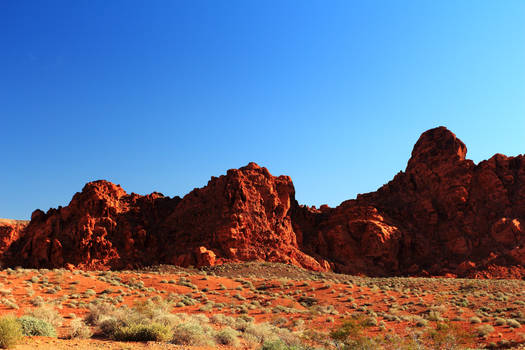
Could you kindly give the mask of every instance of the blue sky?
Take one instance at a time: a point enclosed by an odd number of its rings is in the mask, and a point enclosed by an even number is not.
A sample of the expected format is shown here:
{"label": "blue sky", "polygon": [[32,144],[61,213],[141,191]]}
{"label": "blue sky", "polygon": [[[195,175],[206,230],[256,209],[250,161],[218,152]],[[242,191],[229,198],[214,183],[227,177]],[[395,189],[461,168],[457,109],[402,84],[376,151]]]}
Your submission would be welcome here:
{"label": "blue sky", "polygon": [[122,185],[129,192],[144,194],[157,190],[169,196],[181,195],[206,184],[209,178],[254,161],[268,168],[273,175],[287,174],[293,178],[299,203],[313,205],[327,204],[334,206],[361,193],[375,190],[405,168],[413,145],[423,131],[443,124],[468,144],[468,157],[478,162],[498,152],[514,156],[525,152],[525,1],[465,1],[424,0],[404,1],[229,1],[36,1],[0,0],[0,153],[3,165],[0,174],[0,217],[27,219],[33,210],[66,205],[88,180],[106,179]]}

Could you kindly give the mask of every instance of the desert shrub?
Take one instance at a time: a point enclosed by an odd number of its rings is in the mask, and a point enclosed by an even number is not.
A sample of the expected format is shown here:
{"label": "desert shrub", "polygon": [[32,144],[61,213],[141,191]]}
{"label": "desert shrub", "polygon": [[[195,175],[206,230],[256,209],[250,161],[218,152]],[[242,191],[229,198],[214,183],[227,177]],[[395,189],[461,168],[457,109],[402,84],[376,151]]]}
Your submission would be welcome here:
{"label": "desert shrub", "polygon": [[429,330],[424,336],[425,340],[432,345],[431,349],[463,349],[468,347],[473,344],[473,332],[468,330],[464,330],[455,324],[448,322],[446,323],[437,323],[436,329]]}
{"label": "desert shrub", "polygon": [[75,318],[71,321],[70,326],[70,332],[68,336],[70,338],[89,338],[92,336],[92,332],[90,328],[79,318]]}
{"label": "desert shrub", "polygon": [[330,336],[335,343],[338,347],[351,349],[354,348],[369,349],[373,349],[371,341],[364,333],[365,328],[369,326],[364,318],[358,318],[356,319],[350,319],[346,321],[339,327],[335,329],[330,332]]}
{"label": "desert shrub", "polygon": [[472,324],[478,324],[482,322],[480,318],[476,316],[474,316],[470,318],[469,321]]}
{"label": "desert shrub", "polygon": [[430,310],[427,319],[430,321],[443,321],[443,319],[440,312],[436,310]]}
{"label": "desert shrub", "polygon": [[235,321],[233,318],[233,317],[223,315],[225,314],[215,314],[211,316],[210,321],[215,324],[222,325],[231,324]]}
{"label": "desert shrub", "polygon": [[300,297],[298,300],[299,303],[304,306],[309,307],[314,305],[318,303],[319,301],[317,298],[308,296],[304,296],[306,297]]}
{"label": "desert shrub", "polygon": [[502,326],[506,324],[506,323],[505,319],[497,317],[495,320],[494,324],[497,326]]}
{"label": "desert shrub", "polygon": [[426,327],[428,325],[428,321],[426,319],[419,317],[414,317],[413,320],[416,326],[419,327]]}
{"label": "desert shrub", "polygon": [[249,325],[253,324],[254,320],[252,317],[243,315],[244,316],[242,316],[235,318],[233,328],[239,331],[244,332],[247,328]]}
{"label": "desert shrub", "polygon": [[57,337],[56,331],[53,325],[49,322],[45,320],[36,318],[31,316],[23,316],[18,319],[22,329],[22,333],[26,336],[38,336]]}
{"label": "desert shrub", "polygon": [[508,326],[512,327],[513,328],[517,328],[521,327],[521,326],[520,322],[514,319],[508,319],[506,322]]}
{"label": "desert shrub", "polygon": [[148,324],[134,324],[117,327],[114,331],[112,335],[113,339],[121,341],[166,341],[172,338],[172,332],[170,328],[164,325],[156,323],[150,323]]}
{"label": "desert shrub", "polygon": [[134,305],[134,309],[140,314],[145,317],[152,319],[170,312],[172,307],[172,303],[168,301],[159,298],[154,300],[150,299],[145,301],[137,302]]}
{"label": "desert shrub", "polygon": [[490,325],[486,325],[479,326],[476,330],[477,334],[480,336],[485,336],[495,331],[494,327]]}
{"label": "desert shrub", "polygon": [[172,343],[181,345],[204,346],[213,346],[215,342],[210,335],[211,331],[208,327],[204,327],[200,324],[196,322],[186,322],[177,325],[173,330]]}
{"label": "desert shrub", "polygon": [[236,347],[240,344],[238,337],[238,332],[229,327],[226,327],[216,332],[215,337],[217,343]]}
{"label": "desert shrub", "polygon": [[2,298],[1,301],[1,303],[5,305],[7,307],[11,309],[19,309],[19,306],[13,301],[6,298]]}
{"label": "desert shrub", "polygon": [[277,340],[265,341],[260,348],[260,350],[298,350],[301,348],[295,345],[291,346],[287,345],[286,343],[279,339],[275,339]]}
{"label": "desert shrub", "polygon": [[107,303],[98,303],[94,304],[90,304],[88,307],[89,311],[85,319],[86,323],[91,325],[98,326],[102,319],[103,319],[114,313],[116,309],[114,305]]}
{"label": "desert shrub", "polygon": [[37,319],[47,321],[55,327],[59,327],[63,324],[63,319],[56,309],[51,306],[40,306],[26,313],[27,316],[31,316]]}
{"label": "desert shrub", "polygon": [[106,335],[104,336],[112,337],[118,328],[123,326],[126,324],[111,316],[101,318],[97,325],[102,334]]}
{"label": "desert shrub", "polygon": [[0,347],[5,348],[11,348],[15,346],[23,337],[22,329],[20,324],[14,316],[3,316],[0,320]]}
{"label": "desert shrub", "polygon": [[266,323],[259,323],[257,324],[252,324],[245,328],[244,333],[243,331],[242,337],[256,343],[263,343],[273,337],[273,328],[270,324]]}
{"label": "desert shrub", "polygon": [[365,326],[377,326],[378,324],[378,322],[376,318],[374,317],[367,317],[363,322]]}

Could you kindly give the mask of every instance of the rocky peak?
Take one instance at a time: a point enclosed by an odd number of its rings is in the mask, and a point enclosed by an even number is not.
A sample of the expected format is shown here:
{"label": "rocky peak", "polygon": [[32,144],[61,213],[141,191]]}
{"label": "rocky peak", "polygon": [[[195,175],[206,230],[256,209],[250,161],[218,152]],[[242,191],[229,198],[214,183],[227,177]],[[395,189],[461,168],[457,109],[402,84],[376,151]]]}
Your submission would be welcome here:
{"label": "rocky peak", "polygon": [[86,184],[81,191],[81,195],[99,198],[100,199],[110,198],[119,199],[127,194],[121,186],[117,185],[105,180],[97,180]]}
{"label": "rocky peak", "polygon": [[463,142],[453,133],[445,127],[441,126],[428,130],[422,134],[413,148],[412,155],[408,163],[406,171],[408,172],[414,169],[420,164],[425,164],[427,167],[432,168],[442,165],[444,163],[453,163],[465,160],[467,152],[467,148]]}

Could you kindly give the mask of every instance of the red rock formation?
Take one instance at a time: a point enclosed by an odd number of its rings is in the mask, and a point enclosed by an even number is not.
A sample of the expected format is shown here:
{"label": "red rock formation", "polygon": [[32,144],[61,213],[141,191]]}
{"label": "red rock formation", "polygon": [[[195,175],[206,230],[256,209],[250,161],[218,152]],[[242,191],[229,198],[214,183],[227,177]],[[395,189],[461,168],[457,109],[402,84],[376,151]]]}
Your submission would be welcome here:
{"label": "red rock formation", "polygon": [[[339,270],[355,272],[357,263],[357,270],[365,273],[383,275],[416,274],[474,276],[490,276],[489,269],[496,277],[513,276],[525,276],[524,259],[525,236],[523,223],[525,219],[525,156],[509,157],[498,155],[477,165],[466,158],[466,146],[451,132],[442,126],[423,133],[415,146],[405,172],[401,172],[391,181],[375,192],[358,196],[357,200],[347,201],[320,220],[308,230],[318,238],[310,241],[303,250],[312,253],[319,253],[330,261],[336,261]],[[370,208],[361,214],[354,215],[365,208]],[[336,236],[330,243],[326,238]]]}
{"label": "red rock formation", "polygon": [[61,267],[68,263],[87,269],[120,268],[146,264],[159,263],[157,256],[158,250],[162,243],[153,232],[159,220],[167,216],[178,202],[179,198],[169,199],[158,193],[142,196],[135,194],[128,195],[121,187],[106,181],[96,181],[87,184],[80,193],[75,194],[69,205],[63,208],[52,209],[45,213],[39,210],[34,212],[24,237],[12,245],[5,259],[12,264],[19,264],[23,266],[48,267]]}
{"label": "red rock formation", "polygon": [[5,219],[0,219],[0,255],[4,254],[5,251],[9,248],[12,243],[20,238],[23,234],[24,230],[30,221],[15,220]]}
{"label": "red rock formation", "polygon": [[182,199],[165,197],[158,193],[142,196],[127,193],[120,187],[104,181],[97,181],[86,185],[81,193],[77,193],[67,207],[51,210],[47,213],[36,210],[23,236],[12,244],[4,259],[7,263],[39,267],[55,267],[70,264],[84,268],[122,268],[164,263],[201,266],[233,261],[259,260],[285,262],[316,270],[331,269],[342,272],[372,275],[427,275],[485,277],[525,277],[525,156],[507,157],[499,154],[477,165],[466,158],[467,147],[452,133],[442,126],[423,133],[414,148],[406,169],[377,191],[359,196],[334,208],[323,206],[319,210],[298,205],[291,179],[286,176],[273,177],[266,169],[252,163],[243,168],[229,170],[226,175],[211,179],[205,187],[192,191]]}
{"label": "red rock formation", "polygon": [[195,257],[194,246],[199,249],[198,255],[202,253],[201,245],[214,262],[258,260],[285,262],[316,270],[324,269],[323,261],[319,262],[299,250],[292,226],[290,213],[292,205],[296,205],[294,188],[290,177],[286,176],[273,177],[267,169],[250,162],[246,167],[229,170],[226,175],[218,178],[213,177],[205,187],[193,191],[186,195],[170,215],[162,223],[162,235],[166,237],[163,261],[171,263],[189,265],[201,265],[210,258]]}
{"label": "red rock formation", "polygon": [[38,210],[33,213],[28,236],[13,244],[7,259],[12,264],[45,267],[59,267],[69,263],[87,269],[122,268],[164,263],[188,266],[212,265],[217,263],[253,260],[285,262],[316,270],[327,269],[323,260],[318,261],[300,251],[292,228],[290,215],[291,205],[295,204],[293,184],[288,176],[273,177],[266,169],[251,162],[247,167],[228,171],[227,175],[217,178],[213,177],[204,188],[194,190],[183,198],[169,198],[157,193],[146,196],[128,195],[121,187],[105,181],[97,181],[87,184],[81,193],[77,193],[67,207],[51,210],[45,214]]}

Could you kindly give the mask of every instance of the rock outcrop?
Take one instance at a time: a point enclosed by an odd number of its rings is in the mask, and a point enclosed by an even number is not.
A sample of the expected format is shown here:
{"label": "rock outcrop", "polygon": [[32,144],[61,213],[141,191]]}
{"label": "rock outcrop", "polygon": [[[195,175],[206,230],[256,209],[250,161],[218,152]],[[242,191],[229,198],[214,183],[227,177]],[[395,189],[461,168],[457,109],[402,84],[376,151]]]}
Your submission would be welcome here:
{"label": "rock outcrop", "polygon": [[414,148],[405,172],[401,172],[377,191],[359,196],[322,215],[315,226],[309,226],[310,235],[314,235],[315,239],[310,239],[304,251],[317,253],[334,262],[340,271],[359,272],[380,275],[452,275],[476,277],[516,277],[525,276],[523,255],[525,243],[525,156],[507,157],[499,154],[476,165],[466,158],[467,147],[451,132],[442,126],[423,133]]}
{"label": "rock outcrop", "polygon": [[106,181],[89,182],[80,193],[75,194],[69,206],[44,212],[38,210],[34,212],[25,237],[13,243],[5,258],[10,264],[37,267],[60,267],[69,264],[85,269],[130,268],[156,264],[174,264],[184,266],[203,266],[226,262],[237,262],[251,260],[285,262],[316,270],[324,270],[328,268],[324,261],[318,261],[300,251],[292,228],[290,211],[295,202],[293,184],[288,176],[273,177],[267,169],[252,163],[245,167],[229,170],[225,176],[211,178],[207,186],[192,191],[182,199],[178,197],[170,198],[158,193],[142,196],[135,194],[127,194],[121,187]]}
{"label": "rock outcrop", "polygon": [[0,219],[0,256],[10,247],[12,243],[20,239],[23,234],[25,229],[29,222],[30,221],[18,220],[4,219]]}
{"label": "rock outcrop", "polygon": [[507,277],[522,278],[525,274],[525,156],[507,157],[499,154],[476,165],[466,158],[467,148],[453,133],[442,126],[423,133],[414,148],[406,169],[377,191],[361,195],[334,208],[323,206],[317,209],[299,205],[295,199],[295,192],[291,179],[286,176],[273,177],[267,169],[252,163],[243,168],[229,170],[226,175],[212,178],[205,187],[193,190],[183,198],[168,198],[157,192],[146,196],[127,193],[119,186],[103,181],[88,183],[81,192],[76,194],[68,206],[44,212],[36,210],[23,235],[16,236],[22,230],[0,231],[5,239],[4,263],[37,267],[59,267],[69,264],[86,269],[129,268],[162,263],[199,266],[253,260],[284,262],[315,270],[332,270],[348,273],[382,276],[403,275],[490,277]]}
{"label": "rock outcrop", "polygon": [[49,210],[46,214],[38,209],[33,213],[25,235],[12,244],[4,259],[11,265],[15,264],[34,267],[60,267],[71,264],[83,269],[108,268],[119,268],[158,263],[158,251],[163,243],[154,232],[160,220],[168,215],[181,198],[168,198],[159,193],[142,196],[133,193],[129,195],[119,186],[103,180],[88,183],[80,193],[76,193],[68,206]]}

